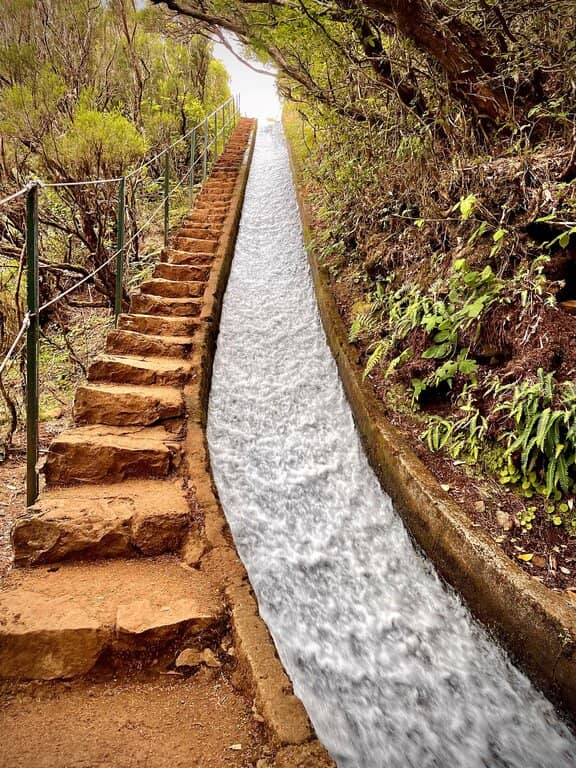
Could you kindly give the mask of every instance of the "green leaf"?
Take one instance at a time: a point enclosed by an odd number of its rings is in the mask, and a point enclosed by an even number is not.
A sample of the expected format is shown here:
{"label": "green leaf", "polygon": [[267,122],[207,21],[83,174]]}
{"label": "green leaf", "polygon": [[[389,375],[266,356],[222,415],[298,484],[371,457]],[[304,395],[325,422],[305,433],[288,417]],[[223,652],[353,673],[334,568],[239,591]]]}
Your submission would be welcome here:
{"label": "green leaf", "polygon": [[460,201],[459,206],[461,217],[463,221],[466,221],[471,215],[474,210],[477,200],[476,196],[474,194],[470,194],[465,198]]}
{"label": "green leaf", "polygon": [[475,241],[479,238],[485,233],[488,228],[488,224],[486,221],[482,221],[478,228],[473,232],[468,241],[468,245],[473,245]]}
{"label": "green leaf", "polygon": [[442,344],[436,345],[430,347],[423,352],[422,357],[425,359],[441,359],[448,355],[452,349],[452,344],[446,343]]}
{"label": "green leaf", "polygon": [[460,259],[455,260],[453,266],[453,271],[457,272],[460,271],[464,270],[467,265],[466,259],[462,258],[458,258]]}

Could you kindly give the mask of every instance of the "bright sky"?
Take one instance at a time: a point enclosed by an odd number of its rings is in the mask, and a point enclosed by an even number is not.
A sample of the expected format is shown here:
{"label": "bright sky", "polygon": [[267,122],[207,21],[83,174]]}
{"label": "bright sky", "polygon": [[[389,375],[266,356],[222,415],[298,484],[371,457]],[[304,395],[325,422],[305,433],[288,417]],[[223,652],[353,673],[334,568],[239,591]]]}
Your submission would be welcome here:
{"label": "bright sky", "polygon": [[[241,111],[243,115],[256,118],[263,122],[269,119],[279,120],[281,116],[281,106],[276,87],[275,78],[255,72],[241,62],[222,44],[215,44],[214,54],[216,58],[223,62],[231,78],[230,87],[233,94],[240,93]],[[236,42],[231,41],[237,51],[242,51]],[[262,68],[258,62],[253,65]]]}

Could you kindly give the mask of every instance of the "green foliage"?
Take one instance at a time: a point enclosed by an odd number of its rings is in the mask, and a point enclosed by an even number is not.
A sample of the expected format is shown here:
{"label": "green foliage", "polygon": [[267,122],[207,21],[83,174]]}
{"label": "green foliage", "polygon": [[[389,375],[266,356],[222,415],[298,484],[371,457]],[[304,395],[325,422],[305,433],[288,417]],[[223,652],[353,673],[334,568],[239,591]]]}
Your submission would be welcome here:
{"label": "green foliage", "polygon": [[66,84],[62,77],[45,65],[39,69],[37,73],[26,81],[0,90],[0,131],[7,139],[16,140],[24,144],[40,145],[50,128],[58,119],[60,103],[66,93]]}
{"label": "green foliage", "polygon": [[[352,342],[379,332],[385,339],[373,343],[365,370],[365,376],[383,362],[388,352],[406,339],[411,332],[418,328],[423,329],[432,342],[422,353],[423,359],[437,362],[438,368],[423,380],[416,379],[412,381],[413,402],[417,402],[424,391],[446,385],[451,389],[456,377],[473,380],[478,367],[476,362],[469,358],[469,348],[461,346],[461,336],[475,325],[475,337],[479,335],[481,318],[494,303],[502,299],[503,281],[497,277],[489,266],[481,270],[470,269],[465,259],[459,259],[453,265],[447,293],[442,294],[442,284],[434,284],[426,295],[419,287],[405,285],[392,292],[385,283],[378,283],[375,289],[369,293],[364,304],[356,309],[348,336]],[[388,366],[388,374],[405,364],[412,356],[404,349]]]}
{"label": "green foliage", "polygon": [[69,127],[56,141],[55,148],[60,161],[64,163],[70,175],[82,178],[122,175],[133,164],[143,156],[147,149],[147,143],[132,122],[118,112],[105,112],[79,107],[76,111]]}
{"label": "green foliage", "polygon": [[435,452],[444,449],[455,459],[463,457],[471,463],[477,462],[484,444],[488,428],[487,420],[473,403],[472,396],[468,392],[459,402],[455,410],[456,417],[448,419],[437,416],[429,416],[428,425],[421,436],[426,442],[430,450]]}
{"label": "green foliage", "polygon": [[520,484],[527,497],[537,493],[558,500],[565,494],[576,491],[576,385],[572,382],[557,382],[552,373],[545,374],[540,368],[536,380],[527,380],[516,384],[497,387],[499,403],[494,411],[503,415],[513,426],[504,433],[503,439],[506,443],[506,453],[507,465],[500,475],[502,483]]}

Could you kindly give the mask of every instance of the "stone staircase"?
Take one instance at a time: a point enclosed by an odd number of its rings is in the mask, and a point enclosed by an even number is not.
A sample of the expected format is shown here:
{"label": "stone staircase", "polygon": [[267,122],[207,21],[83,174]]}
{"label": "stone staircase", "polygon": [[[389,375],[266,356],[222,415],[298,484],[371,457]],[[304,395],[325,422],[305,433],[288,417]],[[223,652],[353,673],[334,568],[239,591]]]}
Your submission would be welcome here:
{"label": "stone staircase", "polygon": [[[190,212],[163,253],[151,279],[144,282],[107,340],[106,351],[91,364],[86,383],[76,389],[73,426],[51,442],[44,468],[45,486],[36,504],[18,516],[12,536],[16,565],[0,587],[0,729],[5,735],[5,766],[67,768],[71,765],[165,768],[223,766],[230,768],[330,768],[334,765],[318,740],[281,664],[237,554],[212,481],[205,432],[208,394],[221,305],[229,272],[254,139],[255,121],[242,119],[237,126]],[[209,660],[209,667],[180,668],[176,661],[182,653]]]}
{"label": "stone staircase", "polygon": [[158,656],[183,645],[205,644],[220,632],[225,622],[225,605],[218,584],[182,560],[178,553],[203,535],[194,517],[186,462],[182,461],[187,423],[185,386],[199,374],[190,358],[202,323],[203,298],[239,179],[253,127],[252,121],[241,120],[186,219],[165,248],[153,275],[131,299],[130,311],[120,316],[117,328],[109,333],[105,352],[91,364],[86,383],[78,387],[74,404],[74,426],[60,434],[50,446],[44,468],[45,486],[36,504],[18,517],[13,535],[16,568],[5,581],[0,598],[0,678],[33,679],[69,678],[89,672],[101,659]]}

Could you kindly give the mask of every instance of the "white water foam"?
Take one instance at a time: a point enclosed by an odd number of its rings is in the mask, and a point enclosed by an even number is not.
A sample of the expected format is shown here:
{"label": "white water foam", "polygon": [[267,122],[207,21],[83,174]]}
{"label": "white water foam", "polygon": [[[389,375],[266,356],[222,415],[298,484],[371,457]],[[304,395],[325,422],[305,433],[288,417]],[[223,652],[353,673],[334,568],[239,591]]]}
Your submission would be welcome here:
{"label": "white water foam", "polygon": [[212,466],[222,503],[266,621],[286,667],[320,737],[341,768],[573,768],[576,764],[576,741],[546,698],[515,668],[485,630],[474,621],[455,593],[442,584],[431,565],[414,547],[389,498],[382,491],[364,455],[318,315],[305,253],[285,142],[279,125],[260,129],[248,185],[234,262],[225,300],[211,393],[208,432]]}

